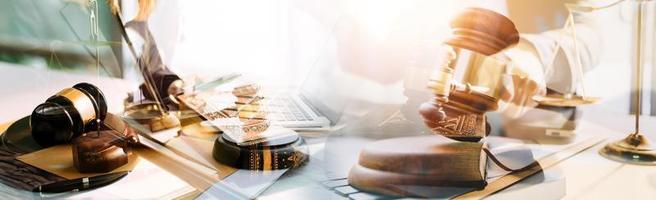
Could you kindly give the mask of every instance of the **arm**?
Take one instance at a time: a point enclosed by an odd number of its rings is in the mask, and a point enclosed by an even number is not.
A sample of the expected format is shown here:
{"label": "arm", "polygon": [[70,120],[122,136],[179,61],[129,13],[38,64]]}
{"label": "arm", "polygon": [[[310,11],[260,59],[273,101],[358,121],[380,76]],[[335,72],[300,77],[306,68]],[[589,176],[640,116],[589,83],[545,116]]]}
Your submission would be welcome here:
{"label": "arm", "polygon": [[[547,89],[562,94],[573,94],[577,92],[577,88],[581,85],[583,74],[591,69],[599,62],[601,51],[601,37],[594,20],[584,15],[574,15],[574,24],[576,31],[575,38],[571,28],[551,30],[536,34],[522,34],[520,43],[505,52],[506,56],[513,62],[512,76],[506,83],[505,91],[500,111],[505,115],[514,118],[522,115],[531,108],[538,104],[530,99],[534,96],[546,94]],[[580,69],[578,66],[580,56]]]}
{"label": "arm", "polygon": [[[534,52],[541,63],[547,88],[548,88],[560,93],[567,94],[575,93],[577,88],[582,80],[583,74],[591,69],[598,64],[602,48],[602,40],[595,21],[582,14],[574,15],[574,27],[577,29],[575,35],[572,31],[572,28],[559,29],[547,31],[539,34],[528,34],[521,36],[534,48]],[[580,58],[580,67],[577,59]]]}
{"label": "arm", "polygon": [[[145,64],[146,70],[148,74],[144,74],[144,76],[148,76],[152,78],[153,82],[153,86],[156,91],[162,100],[171,99],[168,95],[175,95],[182,92],[182,81],[179,76],[169,69],[163,62],[158,48],[148,28],[147,22],[134,20],[126,23],[126,28],[135,32],[139,37],[132,37],[135,38],[139,38],[139,40],[132,41],[139,47],[140,53],[138,60],[144,64]],[[140,87],[141,91],[147,99],[155,99],[143,83]],[[167,104],[169,103],[165,102],[163,103]]]}

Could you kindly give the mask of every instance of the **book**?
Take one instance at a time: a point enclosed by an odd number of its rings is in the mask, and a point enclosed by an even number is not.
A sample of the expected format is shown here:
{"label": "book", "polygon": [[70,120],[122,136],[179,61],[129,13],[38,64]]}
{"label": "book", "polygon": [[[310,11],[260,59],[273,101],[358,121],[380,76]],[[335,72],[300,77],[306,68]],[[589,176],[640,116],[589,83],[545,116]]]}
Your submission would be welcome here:
{"label": "book", "polygon": [[487,144],[483,142],[460,142],[438,135],[407,137],[382,140],[370,144],[361,151],[358,163],[351,169],[348,180],[351,185],[362,190],[396,196],[405,196],[413,194],[399,193],[399,188],[411,185],[418,186],[438,186],[484,188],[487,184],[486,177],[487,157],[483,150]]}

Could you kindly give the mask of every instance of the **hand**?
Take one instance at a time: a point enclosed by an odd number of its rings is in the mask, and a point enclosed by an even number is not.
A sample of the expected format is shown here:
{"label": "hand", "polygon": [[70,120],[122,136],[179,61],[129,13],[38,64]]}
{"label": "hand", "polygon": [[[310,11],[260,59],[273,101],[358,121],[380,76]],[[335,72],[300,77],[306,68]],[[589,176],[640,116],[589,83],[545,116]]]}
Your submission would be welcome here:
{"label": "hand", "polygon": [[499,111],[507,117],[516,118],[522,115],[539,104],[533,100],[534,95],[546,95],[546,83],[542,65],[538,55],[533,46],[525,42],[521,42],[503,53],[510,62],[512,68],[509,73],[504,75],[502,79],[503,82],[500,97],[501,101]]}
{"label": "hand", "polygon": [[538,84],[535,80],[528,76],[517,74],[510,75],[506,75],[503,79],[503,86],[501,92],[500,99],[506,104],[499,109],[506,117],[517,118],[538,105],[538,103],[533,100],[533,97],[537,95],[542,95],[545,93],[545,89]]}
{"label": "hand", "polygon": [[184,93],[184,84],[181,80],[177,80],[173,82],[172,82],[169,86],[167,90],[168,94],[174,96],[176,96]]}

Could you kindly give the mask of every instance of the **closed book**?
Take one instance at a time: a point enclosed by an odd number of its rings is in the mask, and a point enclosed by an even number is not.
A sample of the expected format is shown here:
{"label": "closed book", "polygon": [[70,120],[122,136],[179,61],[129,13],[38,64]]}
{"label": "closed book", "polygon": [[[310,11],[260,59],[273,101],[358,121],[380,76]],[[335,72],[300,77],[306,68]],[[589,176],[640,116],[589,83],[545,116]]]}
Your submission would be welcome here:
{"label": "closed book", "polygon": [[437,135],[411,137],[397,138],[378,141],[368,145],[361,151],[358,163],[351,169],[348,180],[351,185],[362,190],[397,196],[404,196],[413,194],[403,194],[400,188],[412,186],[432,186],[482,188],[487,185],[486,178],[487,157],[483,150],[487,144],[476,142],[461,142]]}

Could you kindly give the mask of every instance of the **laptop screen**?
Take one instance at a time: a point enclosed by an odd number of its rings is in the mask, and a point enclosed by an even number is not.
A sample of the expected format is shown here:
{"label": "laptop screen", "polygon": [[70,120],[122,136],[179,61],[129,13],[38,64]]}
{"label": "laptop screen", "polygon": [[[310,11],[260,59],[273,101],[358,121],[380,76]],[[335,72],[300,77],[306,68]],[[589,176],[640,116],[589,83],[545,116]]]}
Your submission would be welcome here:
{"label": "laptop screen", "polygon": [[[293,53],[295,56],[293,63],[297,63],[299,68],[305,68],[307,72],[305,77],[299,83],[299,92],[302,98],[312,105],[316,110],[330,120],[332,126],[339,121],[348,102],[351,95],[349,92],[356,86],[360,85],[345,72],[340,67],[339,62],[335,34],[344,24],[342,11],[332,10],[328,9],[323,12],[318,12],[304,5],[304,2],[297,2],[298,5],[294,6],[297,10],[290,12],[290,26],[294,35],[292,42],[297,51]],[[316,2],[325,7],[334,7],[335,2]],[[292,16],[297,13],[300,16]]]}
{"label": "laptop screen", "polygon": [[357,83],[348,79],[335,62],[336,59],[330,59],[329,52],[327,52],[321,56],[300,87],[301,96],[306,100],[319,112],[329,119],[332,125],[335,125],[341,117],[344,110],[348,102],[349,92],[351,88],[358,85]]}

